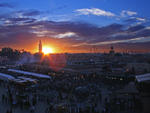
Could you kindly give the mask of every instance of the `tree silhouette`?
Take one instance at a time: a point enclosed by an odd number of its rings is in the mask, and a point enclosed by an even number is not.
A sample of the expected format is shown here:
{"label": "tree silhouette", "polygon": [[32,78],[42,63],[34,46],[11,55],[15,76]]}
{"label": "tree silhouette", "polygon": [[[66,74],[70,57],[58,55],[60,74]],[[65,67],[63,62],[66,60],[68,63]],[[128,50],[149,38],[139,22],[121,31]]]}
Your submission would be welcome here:
{"label": "tree silhouette", "polygon": [[21,54],[20,51],[16,50],[11,49],[13,48],[5,47],[7,48],[2,48],[2,50],[0,52],[0,56],[5,56],[10,60],[18,60],[19,59]]}

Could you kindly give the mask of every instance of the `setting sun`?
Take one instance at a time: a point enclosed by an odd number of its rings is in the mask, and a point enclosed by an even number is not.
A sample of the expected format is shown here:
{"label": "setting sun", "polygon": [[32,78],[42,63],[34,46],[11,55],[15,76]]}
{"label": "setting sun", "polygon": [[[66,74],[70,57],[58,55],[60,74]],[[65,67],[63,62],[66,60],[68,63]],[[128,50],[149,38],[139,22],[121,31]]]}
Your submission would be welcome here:
{"label": "setting sun", "polygon": [[42,52],[45,54],[49,54],[54,52],[52,48],[48,47],[43,47]]}

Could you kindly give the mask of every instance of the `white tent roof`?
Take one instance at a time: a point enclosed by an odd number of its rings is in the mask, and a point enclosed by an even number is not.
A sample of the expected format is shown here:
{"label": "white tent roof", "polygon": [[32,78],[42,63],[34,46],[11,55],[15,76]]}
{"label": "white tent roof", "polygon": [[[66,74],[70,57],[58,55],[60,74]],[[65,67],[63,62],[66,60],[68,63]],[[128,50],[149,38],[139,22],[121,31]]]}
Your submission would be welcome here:
{"label": "white tent roof", "polygon": [[150,73],[147,74],[139,75],[136,76],[137,81],[139,82],[150,81]]}
{"label": "white tent roof", "polygon": [[41,74],[30,72],[18,70],[12,69],[8,69],[8,71],[13,72],[19,73],[22,74],[36,77],[41,78],[51,79],[52,78],[48,75]]}
{"label": "white tent roof", "polygon": [[16,79],[12,76],[7,74],[1,73],[0,74],[0,79],[5,80],[13,80]]}
{"label": "white tent roof", "polygon": [[20,76],[17,78],[24,80],[32,82],[37,81],[36,79],[27,78],[22,76]]}

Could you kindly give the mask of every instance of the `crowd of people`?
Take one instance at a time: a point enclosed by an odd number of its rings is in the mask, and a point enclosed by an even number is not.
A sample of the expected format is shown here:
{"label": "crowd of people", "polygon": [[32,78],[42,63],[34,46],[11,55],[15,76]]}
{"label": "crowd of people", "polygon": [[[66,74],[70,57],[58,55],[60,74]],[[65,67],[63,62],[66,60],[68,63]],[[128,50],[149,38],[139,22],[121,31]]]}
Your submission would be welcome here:
{"label": "crowd of people", "polygon": [[[120,100],[117,99],[118,97],[113,98],[113,93],[120,88],[124,87],[124,84],[119,84],[118,86],[115,82],[114,85],[105,84],[106,80],[104,81],[99,77],[100,76],[95,74],[91,75],[79,75],[71,74],[59,73],[54,75],[51,80],[42,79],[38,79],[38,83],[26,84],[17,84],[13,82],[9,81],[5,81],[1,80],[0,83],[0,94],[1,98],[0,99],[0,103],[5,106],[5,112],[6,113],[17,113],[18,110],[19,112],[18,113],[26,113],[22,111],[26,111],[29,113],[120,113],[124,111],[129,111],[128,113],[131,111],[134,111],[135,107],[134,103],[138,103],[134,101],[133,101],[131,96],[126,96],[132,99],[124,98],[124,97]],[[3,108],[0,108],[0,112]]]}

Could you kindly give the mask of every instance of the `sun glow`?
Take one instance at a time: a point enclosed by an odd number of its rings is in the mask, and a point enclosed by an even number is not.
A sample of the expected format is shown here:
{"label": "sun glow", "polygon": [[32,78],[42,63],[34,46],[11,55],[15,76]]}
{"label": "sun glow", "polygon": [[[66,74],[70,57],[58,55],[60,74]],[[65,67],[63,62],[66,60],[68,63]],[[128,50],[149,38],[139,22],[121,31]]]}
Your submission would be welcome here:
{"label": "sun glow", "polygon": [[50,47],[43,47],[42,52],[46,55],[52,53],[54,53],[53,49]]}

